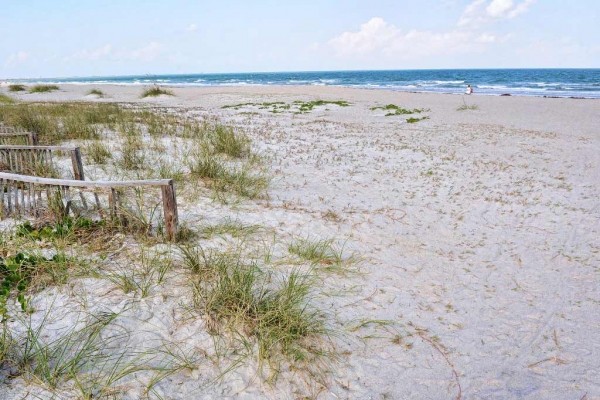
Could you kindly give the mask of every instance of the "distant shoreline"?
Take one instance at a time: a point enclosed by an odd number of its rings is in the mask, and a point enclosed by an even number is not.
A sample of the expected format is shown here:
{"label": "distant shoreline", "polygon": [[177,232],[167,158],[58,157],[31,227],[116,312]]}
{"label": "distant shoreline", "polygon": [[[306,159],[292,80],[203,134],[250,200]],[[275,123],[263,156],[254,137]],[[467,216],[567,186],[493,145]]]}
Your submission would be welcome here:
{"label": "distant shoreline", "polygon": [[39,84],[52,84],[142,86],[155,85],[174,87],[246,87],[279,86],[323,86],[368,89],[379,89],[398,92],[419,93],[463,94],[468,83],[473,87],[477,95],[502,95],[536,97],[581,98],[600,98],[600,69],[471,69],[467,70],[450,69],[446,70],[404,70],[293,72],[258,73],[192,74],[108,76],[25,79],[9,79],[6,83]]}

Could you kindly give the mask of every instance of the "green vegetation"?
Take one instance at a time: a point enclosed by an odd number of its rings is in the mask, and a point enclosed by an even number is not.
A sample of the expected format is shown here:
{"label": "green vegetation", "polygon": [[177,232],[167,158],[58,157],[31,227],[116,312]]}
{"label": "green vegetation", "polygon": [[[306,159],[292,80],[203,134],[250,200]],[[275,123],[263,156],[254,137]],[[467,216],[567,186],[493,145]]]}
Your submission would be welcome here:
{"label": "green vegetation", "polygon": [[210,136],[210,141],[214,149],[218,153],[225,154],[231,157],[238,158],[244,157],[250,154],[250,140],[244,133],[238,133],[231,127],[221,125],[217,125]]}
{"label": "green vegetation", "polygon": [[[184,213],[191,207],[205,206],[210,193],[219,200],[266,198],[270,178],[263,157],[254,151],[250,138],[242,129],[223,124],[212,118],[201,119],[194,115],[156,107],[151,110],[133,106],[93,102],[85,103],[18,103],[0,108],[0,122],[37,132],[43,144],[82,145],[88,179],[139,179],[163,177],[176,179],[178,199],[182,199],[180,217],[187,222],[178,232],[178,246],[160,241],[162,204],[154,193],[119,189],[110,194],[119,207],[90,215],[77,206],[82,198],[72,190],[68,198],[58,193],[38,222],[24,222],[0,234],[0,286],[0,298],[8,321],[0,326],[0,370],[10,371],[7,382],[21,375],[59,396],[67,395],[84,399],[117,397],[135,385],[142,385],[143,396],[160,398],[163,390],[152,391],[157,382],[180,371],[198,369],[199,358],[218,369],[216,381],[234,368],[259,361],[259,369],[272,383],[280,371],[293,371],[293,379],[320,386],[335,359],[326,317],[310,299],[320,293],[316,279],[325,272],[343,272],[351,261],[333,241],[295,241],[288,249],[298,258],[285,254],[271,264],[277,255],[274,231],[227,217],[210,225],[193,225],[199,220]],[[178,322],[194,329],[206,329],[214,340],[197,347],[198,342],[163,343],[149,349],[137,347],[140,338],[129,341],[143,324],[139,315],[149,306],[178,315]],[[68,289],[57,293],[61,309],[32,310],[32,305],[46,307],[51,292],[38,292],[46,286],[69,282]],[[120,312],[103,310],[97,294],[121,300],[129,321],[119,324]],[[318,102],[267,105],[282,110],[305,112],[327,104],[346,105]],[[77,314],[76,323],[56,329],[57,311]],[[90,191],[84,194],[91,209],[97,203]],[[235,213],[235,206],[222,211],[228,215]],[[31,319],[18,309],[34,314]],[[339,218],[333,211],[329,219]]]}
{"label": "green vegetation", "polygon": [[[124,178],[137,179],[164,177],[175,179],[179,184],[194,190],[200,183],[209,188],[219,201],[227,201],[229,194],[239,197],[253,198],[264,197],[270,180],[266,172],[263,159],[252,151],[250,139],[242,130],[213,121],[193,121],[165,112],[153,112],[106,103],[20,103],[13,106],[0,108],[0,121],[38,134],[41,144],[59,144],[64,141],[83,141],[84,157]],[[119,145],[110,147],[106,143],[106,139]],[[175,147],[169,143],[178,143]]]}
{"label": "green vegetation", "polygon": [[283,102],[270,102],[254,103],[250,102],[231,105],[226,105],[221,108],[226,109],[230,108],[237,110],[241,108],[250,107],[261,109],[268,109],[272,113],[282,113],[288,111],[293,112],[297,114],[302,113],[307,113],[311,111],[316,107],[331,105],[335,105],[341,107],[346,107],[352,104],[344,100],[327,101],[325,100],[316,100],[312,101],[295,101],[290,104]]}
{"label": "green vegetation", "polygon": [[311,265],[319,270],[323,270],[331,272],[348,272],[343,267],[356,262],[354,256],[344,258],[344,247],[336,245],[333,240],[312,240],[308,238],[300,238],[293,241],[288,247],[289,253],[293,254],[304,260],[309,261]]}
{"label": "green vegetation", "polygon": [[12,98],[2,93],[0,93],[0,104],[12,104],[16,101]]}
{"label": "green vegetation", "polygon": [[463,104],[457,108],[457,111],[475,110],[477,110],[479,109],[478,105],[471,105]]}
{"label": "green vegetation", "polygon": [[316,107],[321,106],[332,105],[336,105],[340,107],[346,107],[351,106],[349,102],[342,100],[331,101],[321,100],[317,100],[313,101],[294,101],[294,104],[298,106],[300,113],[306,113],[312,111]]}
{"label": "green vegetation", "polygon": [[18,237],[27,237],[33,240],[44,240],[63,239],[80,235],[84,232],[101,229],[106,226],[106,222],[101,220],[97,222],[87,218],[75,218],[67,217],[57,222],[41,224],[37,226],[33,226],[31,222],[27,221],[17,226],[15,235]]}
{"label": "green vegetation", "polygon": [[174,94],[171,90],[164,89],[158,86],[154,86],[151,88],[149,88],[143,91],[141,98],[152,97],[156,97],[162,95],[174,96]]}
{"label": "green vegetation", "polygon": [[227,218],[218,224],[205,226],[200,229],[201,238],[210,238],[216,235],[229,235],[235,238],[240,238],[247,237],[256,233],[262,228],[258,225],[248,225],[244,224],[240,221]]}
{"label": "green vegetation", "polygon": [[98,89],[91,89],[88,93],[88,95],[95,95],[100,97],[104,97],[105,93]]}
{"label": "green vegetation", "polygon": [[35,85],[29,89],[30,94],[31,93],[45,93],[55,91],[60,89],[57,85],[53,85],[39,84],[40,85]]}
{"label": "green vegetation", "polygon": [[406,120],[407,123],[416,123],[423,120],[429,119],[429,117],[425,116],[420,118],[411,117],[407,119]]}
{"label": "green vegetation", "polygon": [[285,361],[295,365],[302,365],[317,359],[326,353],[319,344],[327,333],[323,316],[310,306],[308,299],[312,289],[312,282],[309,277],[296,272],[291,273],[276,285],[267,285],[272,279],[255,264],[247,264],[242,261],[240,249],[227,252],[207,251],[197,247],[184,250],[187,265],[196,276],[193,280],[194,294],[194,304],[210,321],[208,328],[213,335],[228,332],[231,338],[238,338],[231,344],[233,352],[248,358],[254,342],[258,348],[258,356],[262,370],[265,366],[269,366],[271,378],[275,378],[280,369],[280,364]]}
{"label": "green vegetation", "polygon": [[25,91],[26,89],[26,87],[24,85],[20,84],[13,84],[9,85],[9,90],[10,92],[14,92]]}
{"label": "green vegetation", "polygon": [[372,107],[371,110],[380,110],[389,111],[385,114],[386,118],[388,116],[405,115],[410,114],[420,113],[428,111],[427,109],[406,109],[402,107],[392,104],[387,104],[389,105]]}
{"label": "green vegetation", "polygon": [[244,107],[256,107],[260,109],[266,109],[270,108],[275,109],[288,109],[292,106],[284,102],[265,102],[259,103],[245,102],[247,103],[242,103],[231,105],[226,105],[221,107],[224,109],[229,109],[229,108],[237,110]]}
{"label": "green vegetation", "polygon": [[83,152],[86,158],[88,158],[95,164],[99,164],[103,165],[107,163],[108,160],[112,158],[112,154],[109,148],[105,144],[98,140],[94,140],[86,145]]}
{"label": "green vegetation", "polygon": [[73,261],[71,260],[62,253],[58,253],[51,257],[47,258],[37,255],[23,252],[19,252],[14,255],[6,257],[0,257],[0,319],[4,321],[8,316],[7,301],[15,294],[16,299],[20,305],[21,310],[27,313],[30,309],[26,294],[30,286],[45,286],[49,280],[54,283],[63,282],[66,278],[66,271]]}
{"label": "green vegetation", "polygon": [[188,165],[191,175],[204,180],[207,185],[218,193],[230,192],[242,197],[253,199],[259,198],[264,195],[268,187],[270,180],[268,176],[263,172],[255,168],[257,160],[252,160],[239,166],[229,166],[225,163],[218,156],[204,150],[200,150],[190,155],[188,161]]}

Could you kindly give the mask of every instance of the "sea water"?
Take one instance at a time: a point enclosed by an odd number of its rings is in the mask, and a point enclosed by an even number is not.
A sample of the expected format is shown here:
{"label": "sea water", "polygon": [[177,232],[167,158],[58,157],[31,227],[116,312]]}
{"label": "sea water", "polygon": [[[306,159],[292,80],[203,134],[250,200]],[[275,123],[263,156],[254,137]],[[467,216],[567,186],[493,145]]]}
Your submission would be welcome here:
{"label": "sea water", "polygon": [[431,92],[457,94],[464,92],[467,84],[471,84],[476,94],[495,95],[509,95],[600,98],[600,69],[441,69],[433,70],[337,71],[311,72],[218,73],[204,74],[150,75],[98,77],[83,77],[18,80],[29,84],[34,82],[51,83],[145,85],[154,84],[180,86],[230,86],[253,85],[324,85],[394,90],[416,92]]}

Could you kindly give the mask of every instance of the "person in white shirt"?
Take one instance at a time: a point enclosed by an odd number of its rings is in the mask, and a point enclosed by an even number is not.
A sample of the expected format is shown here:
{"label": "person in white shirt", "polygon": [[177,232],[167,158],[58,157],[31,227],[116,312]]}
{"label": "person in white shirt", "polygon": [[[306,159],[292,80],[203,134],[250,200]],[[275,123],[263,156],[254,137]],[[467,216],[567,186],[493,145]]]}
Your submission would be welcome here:
{"label": "person in white shirt", "polygon": [[473,89],[470,84],[466,86],[468,87],[467,88],[465,94],[470,95],[473,93]]}

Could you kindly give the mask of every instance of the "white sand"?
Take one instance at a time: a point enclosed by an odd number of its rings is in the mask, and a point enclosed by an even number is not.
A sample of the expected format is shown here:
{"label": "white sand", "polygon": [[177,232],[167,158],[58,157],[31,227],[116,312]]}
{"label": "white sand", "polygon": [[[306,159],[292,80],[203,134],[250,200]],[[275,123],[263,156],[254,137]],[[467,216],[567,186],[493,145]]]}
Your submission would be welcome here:
{"label": "white sand", "polygon": [[[457,111],[464,96],[408,93],[326,87],[250,87],[172,88],[176,96],[139,100],[140,87],[100,86],[108,97],[94,101],[140,102],[181,109],[198,115],[217,114],[225,121],[245,127],[257,146],[272,157],[273,182],[269,201],[248,201],[234,207],[185,204],[181,218],[191,223],[228,216],[271,227],[286,241],[297,235],[347,240],[346,247],[363,257],[362,274],[329,278],[316,302],[329,313],[333,328],[344,333],[334,339],[340,357],[327,388],[319,396],[326,399],[448,399],[452,398],[519,399],[600,399],[600,100],[470,96],[464,99],[479,110]],[[261,384],[250,368],[241,368],[218,385],[200,389],[206,378],[179,374],[161,383],[159,392],[168,399],[213,398],[298,398],[297,388],[281,380],[274,388]],[[185,322],[179,304],[182,288],[164,296],[157,295],[140,302],[131,317],[142,321],[164,338],[195,338],[198,348],[211,343],[202,322]],[[303,115],[273,114],[255,107],[222,110],[220,106],[249,102],[311,100],[350,100],[352,107],[325,106]],[[26,100],[91,100],[85,95],[91,86],[61,85],[61,91],[50,94],[25,94],[14,96]],[[369,108],[390,103],[410,108],[427,108],[429,119],[408,125],[404,116],[383,117],[384,112]],[[102,294],[102,302],[114,308],[127,298],[116,291]],[[3,398],[21,398],[29,388],[14,384]],[[350,329],[367,320],[382,320],[385,324],[370,323],[356,330]],[[336,222],[323,217],[330,210],[342,219]],[[86,287],[92,293],[96,282]]]}

